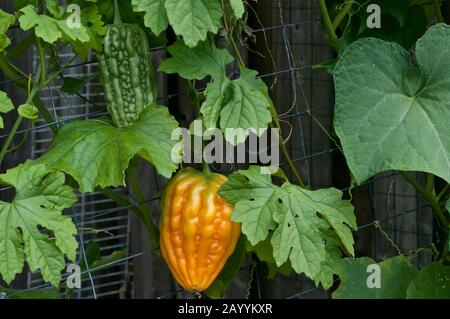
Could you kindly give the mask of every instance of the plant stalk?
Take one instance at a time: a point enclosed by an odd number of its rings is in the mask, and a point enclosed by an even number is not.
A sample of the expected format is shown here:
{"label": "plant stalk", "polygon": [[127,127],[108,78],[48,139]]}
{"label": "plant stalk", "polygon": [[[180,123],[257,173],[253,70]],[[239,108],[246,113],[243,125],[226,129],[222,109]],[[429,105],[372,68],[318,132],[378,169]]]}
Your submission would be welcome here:
{"label": "plant stalk", "polygon": [[354,2],[350,0],[350,1],[347,2],[342,9],[338,14],[334,20],[333,23],[333,30],[336,31],[342,22],[345,17],[350,11],[354,3]]}
{"label": "plant stalk", "polygon": [[432,0],[434,11],[436,17],[439,23],[444,23],[445,21],[443,17],[440,4],[440,0]]}
{"label": "plant stalk", "polygon": [[335,32],[335,29],[329,15],[328,10],[325,3],[325,0],[317,0],[319,5],[320,10],[323,20],[325,26],[329,37],[330,42],[333,48],[338,52],[340,51],[340,42]]}

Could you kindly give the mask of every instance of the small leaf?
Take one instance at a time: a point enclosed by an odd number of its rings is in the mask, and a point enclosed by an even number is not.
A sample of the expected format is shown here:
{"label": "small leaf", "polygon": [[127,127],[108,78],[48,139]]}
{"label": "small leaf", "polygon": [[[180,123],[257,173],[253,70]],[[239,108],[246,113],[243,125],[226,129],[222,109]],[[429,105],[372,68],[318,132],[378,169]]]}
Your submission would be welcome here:
{"label": "small leaf", "polygon": [[[411,281],[418,276],[418,270],[411,266],[407,258],[403,256],[398,256],[377,264],[373,259],[365,257],[359,258],[347,258],[342,260],[339,275],[341,282],[338,289],[331,295],[335,299],[402,299],[406,298],[406,292]],[[376,283],[379,278],[379,287],[371,285]]]}
{"label": "small leaf", "polygon": [[30,4],[19,10],[22,14],[19,19],[20,24],[22,29],[25,31],[35,28],[36,36],[40,37],[46,42],[51,44],[55,42],[59,39],[64,36],[65,39],[70,41],[89,42],[90,37],[86,27],[80,24],[80,27],[72,28],[68,27],[66,19],[59,20],[48,16],[39,14],[34,6]]}
{"label": "small leaf", "polygon": [[195,79],[200,80],[209,75],[216,77],[225,73],[225,67],[233,61],[233,58],[227,50],[223,49],[218,49],[215,45],[208,42],[203,42],[194,48],[190,48],[181,42],[178,42],[168,48],[168,52],[173,56],[163,61],[158,70],[170,74],[177,73],[182,77],[186,79],[193,80]]}
{"label": "small leaf", "polygon": [[[10,99],[5,92],[1,91],[0,92],[0,113],[6,113],[14,109],[14,106]],[[4,127],[3,120],[0,116],[0,128],[2,128]]]}
{"label": "small leaf", "polygon": [[241,19],[245,11],[245,8],[242,0],[229,0],[234,13],[236,18],[239,19]]}
{"label": "small leaf", "polygon": [[39,112],[38,108],[31,104],[23,104],[18,107],[18,111],[19,115],[32,121],[33,121],[37,120],[39,116]]}
{"label": "small leaf", "polygon": [[124,185],[124,172],[131,158],[138,154],[154,165],[160,174],[169,178],[179,165],[172,161],[171,152],[178,141],[171,140],[172,131],[178,127],[176,120],[168,113],[167,108],[153,104],[146,108],[135,123],[128,127],[119,129],[113,125],[109,119],[102,119],[79,121],[70,123],[61,128],[51,146],[50,151],[37,160],[41,163],[44,163],[50,167],[60,170],[70,175],[78,182],[81,192],[91,192],[98,186],[103,188],[111,186],[119,186]]}
{"label": "small leaf", "polygon": [[97,79],[97,75],[93,75],[95,76],[78,78],[70,77],[64,77],[63,80],[63,85],[61,86],[61,90],[69,94],[73,95],[77,93],[88,83]]}
{"label": "small leaf", "polygon": [[29,30],[35,27],[35,32],[37,36],[41,38],[46,42],[51,44],[58,40],[58,39],[62,37],[62,33],[58,26],[55,19],[52,18],[45,15],[38,15],[37,11],[33,5],[28,5],[19,11],[24,14],[20,16],[19,21],[22,29],[25,31]]}
{"label": "small leaf", "polygon": [[151,29],[154,34],[158,35],[167,28],[169,23],[166,10],[165,5],[166,0],[132,0],[133,10],[136,12],[145,12],[144,19],[144,24]]}
{"label": "small leaf", "polygon": [[427,266],[421,270],[419,274],[410,284],[407,291],[407,299],[450,299],[450,266],[445,265],[441,262],[437,261]]}
{"label": "small leaf", "polygon": [[[5,282],[10,283],[14,278],[16,274],[22,271],[25,259],[32,271],[40,270],[45,281],[50,283],[55,287],[59,286],[61,278],[61,272],[65,265],[64,254],[69,260],[74,261],[78,244],[74,237],[76,229],[70,217],[62,215],[62,209],[70,207],[78,200],[70,187],[64,185],[65,177],[63,173],[51,171],[41,164],[34,164],[29,161],[0,175],[0,182],[15,187],[16,195],[12,202],[0,202],[0,272]],[[39,228],[53,232],[53,238]]]}
{"label": "small leaf", "polygon": [[16,18],[16,16],[8,13],[0,9],[0,34],[5,34],[11,25],[15,22]]}
{"label": "small leaf", "polygon": [[219,1],[215,0],[166,0],[165,5],[169,21],[176,34],[182,36],[184,41],[188,47],[195,47],[200,41],[204,41],[207,37],[208,32],[216,34],[219,28],[222,16],[222,9]]}

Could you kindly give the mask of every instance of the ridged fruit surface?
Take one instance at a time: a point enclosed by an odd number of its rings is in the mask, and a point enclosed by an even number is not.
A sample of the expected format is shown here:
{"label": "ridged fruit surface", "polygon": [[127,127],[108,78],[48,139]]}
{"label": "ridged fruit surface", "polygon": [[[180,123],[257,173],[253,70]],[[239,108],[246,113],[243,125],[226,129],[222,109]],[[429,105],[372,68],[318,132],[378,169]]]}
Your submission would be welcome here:
{"label": "ridged fruit surface", "polygon": [[218,194],[221,185],[227,181],[227,177],[216,173],[203,173],[191,168],[186,168],[175,175],[168,184],[164,192],[161,204],[160,235],[160,240],[162,255],[178,283],[188,291],[200,292],[209,287],[219,274],[227,260],[234,250],[240,235],[240,225],[231,221],[231,214],[234,207]]}

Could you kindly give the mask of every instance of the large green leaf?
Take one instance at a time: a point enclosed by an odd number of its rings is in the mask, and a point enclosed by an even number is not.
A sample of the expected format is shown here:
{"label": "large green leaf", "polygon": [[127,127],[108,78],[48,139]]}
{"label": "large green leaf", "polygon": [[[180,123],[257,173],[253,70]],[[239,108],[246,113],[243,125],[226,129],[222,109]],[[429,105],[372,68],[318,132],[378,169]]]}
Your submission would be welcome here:
{"label": "large green leaf", "polygon": [[[71,206],[78,200],[70,187],[64,186],[65,178],[63,173],[51,171],[41,164],[34,164],[27,162],[0,175],[0,182],[14,187],[17,192],[12,202],[0,202],[0,274],[7,283],[11,282],[17,273],[22,271],[25,259],[33,272],[40,269],[44,280],[55,286],[59,285],[61,277],[61,271],[65,265],[64,255],[74,262],[78,245],[74,237],[77,230],[69,217],[62,215],[62,210]],[[46,231],[51,231],[54,238],[50,238]]]}
{"label": "large green leaf", "polygon": [[422,39],[416,45],[417,66],[412,65],[410,54],[397,44],[371,38],[361,39],[351,45],[343,54],[334,71],[336,96],[335,130],[341,140],[347,161],[356,181],[360,183],[379,172],[390,170],[399,170],[422,171],[432,173],[450,182],[450,96],[450,26],[440,24],[429,29]]}
{"label": "large green leaf", "polygon": [[200,80],[211,74],[214,77],[224,74],[226,66],[232,62],[233,58],[229,52],[225,49],[219,49],[213,44],[212,44],[208,41],[200,43],[196,48],[190,48],[181,42],[178,42],[168,48],[168,52],[173,56],[163,61],[158,70],[170,74],[177,73],[183,78],[191,80],[195,79]]}
{"label": "large green leaf", "polygon": [[6,299],[33,299],[31,300],[38,299],[61,299],[62,297],[60,293],[55,287],[39,289],[28,290],[30,291],[25,290],[11,289],[0,286],[0,293],[4,293]]}
{"label": "large green leaf", "polygon": [[407,297],[410,299],[450,299],[450,266],[447,266],[440,262],[434,262],[421,270],[419,274],[411,283],[407,291]]}
{"label": "large green leaf", "polygon": [[158,35],[167,28],[168,24],[168,20],[167,13],[165,8],[165,4],[166,0],[132,0],[133,10],[137,12],[145,12],[144,19],[144,24],[151,29],[154,34]]}
{"label": "large green leaf", "polygon": [[[372,259],[367,257],[357,258],[348,258],[341,261],[341,268],[338,275],[341,281],[338,289],[331,295],[335,299],[389,299],[393,298],[398,299],[402,299],[406,298],[406,292],[411,281],[417,277],[419,271],[411,266],[407,258],[403,256],[393,257],[378,264]],[[380,275],[379,287],[369,287],[368,282],[372,281],[370,276]],[[375,264],[379,271],[378,273],[374,273],[374,270],[368,267]]]}
{"label": "large green leaf", "polygon": [[176,34],[182,36],[187,46],[194,47],[201,41],[206,39],[208,32],[216,34],[219,28],[222,15],[222,9],[219,1],[215,0],[166,0],[165,5],[169,21]]}
{"label": "large green leaf", "polygon": [[[347,201],[341,199],[343,193],[333,188],[314,191],[307,190],[286,182],[280,187],[272,184],[270,175],[261,175],[261,168],[253,166],[249,170],[234,172],[220,190],[220,195],[236,206],[231,219],[242,224],[242,231],[254,246],[266,238],[271,230],[274,230],[271,242],[273,247],[273,255],[278,267],[289,261],[296,273],[303,273],[317,282],[321,282],[325,288],[329,288],[332,282],[330,278],[335,270],[335,259],[329,264],[324,274],[322,264],[337,254],[341,256],[339,246],[343,247],[352,255],[354,251],[354,243],[351,231],[356,228],[356,223],[352,205]],[[337,241],[338,245],[326,245],[333,240]]]}
{"label": "large green leaf", "polygon": [[155,105],[151,105],[144,110],[137,121],[127,128],[118,128],[113,125],[110,120],[102,119],[79,121],[67,124],[58,133],[52,144],[50,151],[37,160],[42,163],[46,163],[50,167],[63,171],[73,177],[79,184],[81,192],[89,192],[94,190],[96,186],[104,187],[124,185],[124,172],[131,158],[138,154],[154,165],[160,174],[169,178],[179,165],[173,162],[171,156],[172,149],[177,142],[171,140],[172,131],[178,127],[176,120],[168,113],[167,108]]}
{"label": "large green leaf", "polygon": [[[14,106],[12,102],[5,92],[1,91],[0,92],[0,113],[6,113],[14,109]],[[0,128],[3,128],[4,126],[3,120],[1,116],[0,118]]]}

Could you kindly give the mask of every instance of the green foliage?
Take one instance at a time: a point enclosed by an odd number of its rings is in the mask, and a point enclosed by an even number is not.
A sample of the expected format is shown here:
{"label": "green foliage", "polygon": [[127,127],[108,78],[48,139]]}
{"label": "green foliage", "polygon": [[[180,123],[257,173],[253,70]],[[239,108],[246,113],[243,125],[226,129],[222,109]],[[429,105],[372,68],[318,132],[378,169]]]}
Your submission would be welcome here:
{"label": "green foliage", "polygon": [[[64,255],[70,260],[74,261],[78,245],[74,237],[76,233],[76,228],[69,217],[62,215],[62,210],[71,206],[78,200],[70,187],[64,186],[65,177],[63,173],[50,170],[43,165],[28,162],[9,170],[4,174],[0,175],[0,183],[15,187],[16,195],[12,202],[0,202],[0,272],[5,282],[10,283],[14,278],[16,274],[22,271],[24,262],[26,260],[32,272],[40,269],[45,281],[49,282],[55,287],[59,286],[62,270],[65,264]],[[52,231],[54,238],[50,238],[46,231]]]}
{"label": "green foliage", "polygon": [[57,289],[53,287],[49,288],[39,289],[35,289],[28,291],[21,290],[15,289],[11,289],[0,286],[0,293],[6,294],[6,299],[32,299],[30,300],[39,299],[61,299],[61,295]]}
{"label": "green foliage", "polygon": [[63,80],[63,85],[61,86],[61,90],[69,94],[73,95],[77,93],[88,83],[98,78],[98,75],[93,75],[95,76],[78,78],[70,77],[64,77]]}
{"label": "green foliage", "polygon": [[[406,299],[408,286],[412,280],[418,276],[419,271],[412,266],[406,257],[402,256],[392,258],[388,259],[378,264],[373,259],[365,257],[353,259],[354,258],[347,258],[341,261],[340,269],[338,274],[341,281],[339,287],[332,295],[334,299],[351,299],[355,298],[362,299]],[[380,276],[379,287],[370,286],[370,284],[374,284],[373,279],[369,277],[378,275]],[[379,267],[379,272],[370,268],[371,264]]]}
{"label": "green foliage", "polygon": [[39,115],[39,111],[34,105],[30,104],[23,104],[18,107],[18,111],[19,115],[32,121],[34,121],[38,119]]}
{"label": "green foliage", "polygon": [[[403,256],[398,256],[386,260],[378,264],[370,258],[365,257],[353,259],[349,258],[342,260],[340,269],[338,274],[341,282],[338,289],[331,295],[336,299],[406,299],[446,299],[450,298],[450,266],[445,265],[440,262],[434,262],[419,271],[411,265],[408,259]],[[373,278],[379,275],[379,281]],[[372,286],[376,281],[380,285]]]}
{"label": "green foliage", "polygon": [[447,266],[440,262],[434,262],[421,270],[419,274],[410,284],[407,293],[407,298],[412,299],[450,299],[450,266]]}
{"label": "green foliage", "polygon": [[133,10],[137,12],[145,12],[144,18],[144,22],[145,26],[149,27],[154,34],[158,35],[162,32],[167,28],[169,23],[166,10],[165,5],[166,0],[132,0]]}
{"label": "green foliage", "polygon": [[16,18],[16,16],[8,13],[0,9],[0,53],[6,48],[10,45],[10,41],[6,34],[7,31],[11,25],[15,22]]}
{"label": "green foliage", "polygon": [[[360,183],[379,172],[390,170],[399,170],[422,171],[432,173],[450,182],[450,128],[449,124],[450,74],[450,27],[446,25],[438,25],[429,29],[422,39],[416,44],[416,53],[417,65],[412,65],[409,53],[395,43],[389,43],[376,39],[361,39],[350,46],[344,53],[334,71],[336,94],[335,130],[341,140],[347,161],[356,181]],[[420,126],[420,134],[416,131]],[[438,59],[435,52],[439,53]]]}
{"label": "green foliage", "polygon": [[225,74],[225,69],[227,65],[233,62],[233,58],[227,50],[223,49],[219,49],[213,44],[207,42],[201,42],[196,48],[190,48],[181,42],[178,42],[168,48],[168,50],[172,57],[163,61],[158,70],[170,74],[177,73],[183,78],[191,80],[201,80],[211,74],[214,78],[219,77]]}
{"label": "green foliage", "polygon": [[253,166],[249,170],[234,172],[220,190],[220,195],[235,205],[232,220],[242,223],[242,231],[253,246],[264,240],[272,230],[274,231],[271,241],[275,261],[278,268],[289,260],[296,273],[303,273],[317,283],[321,283],[326,288],[331,287],[333,274],[336,273],[335,264],[340,260],[335,258],[341,255],[339,246],[342,246],[349,254],[353,254],[353,239],[351,230],[356,228],[356,223],[352,205],[347,201],[341,199],[342,193],[338,190],[333,188],[314,191],[303,189],[286,181],[281,187],[272,184],[271,177],[260,173],[260,167]]}
{"label": "green foliage", "polygon": [[166,108],[155,105],[151,105],[144,110],[137,121],[130,126],[120,129],[112,125],[110,121],[105,119],[78,121],[68,124],[61,128],[53,142],[50,151],[37,160],[51,167],[62,171],[72,176],[78,183],[81,192],[91,192],[98,186],[103,188],[111,186],[124,186],[124,172],[130,160],[137,154],[153,164],[161,175],[168,177],[177,169],[178,163],[174,163],[171,158],[171,151],[176,142],[171,140],[172,131],[179,126],[174,118],[169,114]]}
{"label": "green foliage", "polygon": [[[0,92],[0,113],[6,113],[14,109],[14,106],[10,99],[5,92],[1,91]],[[3,120],[1,116],[0,118],[0,128],[3,128],[4,126]]]}

